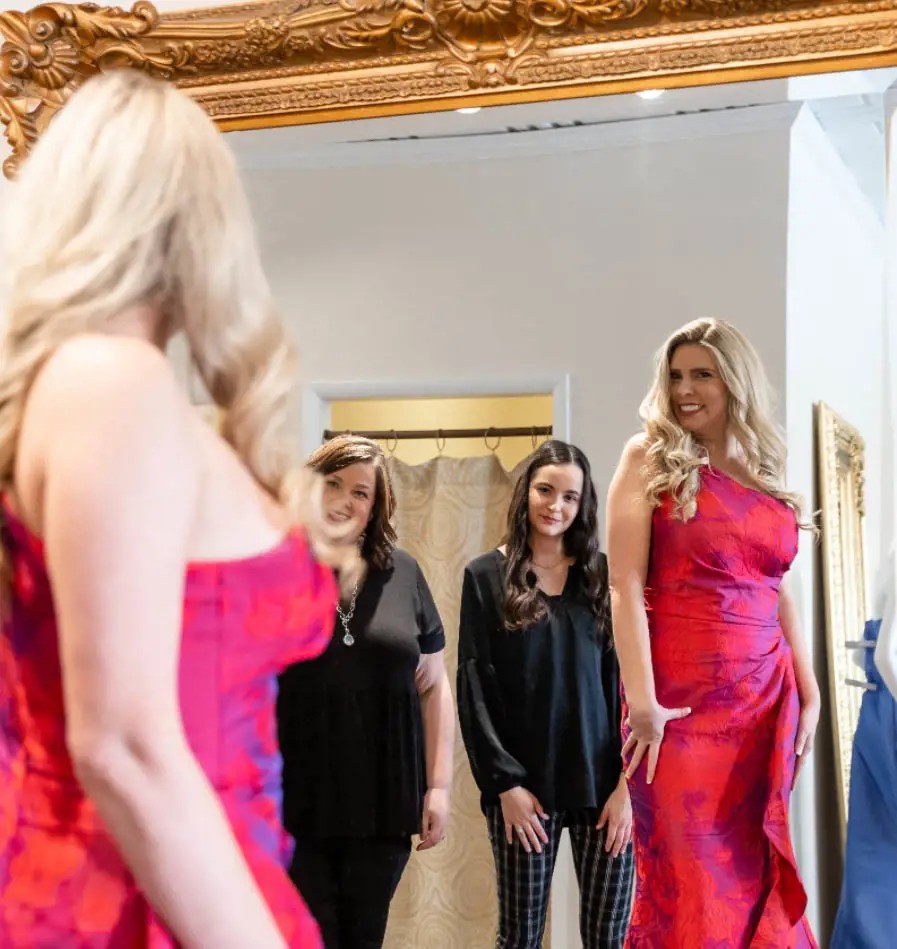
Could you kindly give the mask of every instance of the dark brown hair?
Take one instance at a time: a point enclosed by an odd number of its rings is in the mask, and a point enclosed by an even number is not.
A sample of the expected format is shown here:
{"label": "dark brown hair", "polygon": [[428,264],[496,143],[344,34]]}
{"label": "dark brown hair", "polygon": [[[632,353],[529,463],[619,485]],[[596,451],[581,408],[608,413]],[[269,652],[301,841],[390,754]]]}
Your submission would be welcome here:
{"label": "dark brown hair", "polygon": [[531,457],[526,469],[516,484],[508,512],[507,532],[504,541],[506,548],[506,593],[504,609],[505,626],[510,630],[519,630],[540,620],[547,614],[547,608],[539,593],[536,577],[530,566],[531,550],[529,543],[529,489],[538,471],[545,466],[575,464],[583,473],[583,488],[577,515],[563,537],[565,556],[575,558],[575,564],[582,570],[586,596],[592,607],[599,625],[599,631],[604,629],[609,608],[606,563],[600,555],[597,509],[597,496],[588,459],[578,447],[558,440],[550,440],[541,445]]}
{"label": "dark brown hair", "polygon": [[396,546],[396,533],[391,522],[395,509],[395,496],[383,451],[377,443],[364,437],[353,435],[339,435],[329,440],[313,452],[307,461],[307,466],[325,477],[357,463],[372,463],[375,471],[375,498],[368,524],[365,530],[361,551],[362,557],[375,568],[384,569],[390,565],[392,553]]}

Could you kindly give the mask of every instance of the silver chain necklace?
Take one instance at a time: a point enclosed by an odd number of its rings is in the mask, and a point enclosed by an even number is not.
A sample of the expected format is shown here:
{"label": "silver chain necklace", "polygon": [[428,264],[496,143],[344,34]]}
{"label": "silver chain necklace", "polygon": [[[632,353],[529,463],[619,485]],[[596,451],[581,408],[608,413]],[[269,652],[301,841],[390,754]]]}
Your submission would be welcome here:
{"label": "silver chain necklace", "polygon": [[337,611],[344,633],[342,640],[343,644],[348,647],[352,646],[355,642],[355,638],[350,631],[349,625],[354,615],[356,606],[358,591],[358,583],[356,583],[353,590],[348,610],[344,612],[340,604],[337,604]]}

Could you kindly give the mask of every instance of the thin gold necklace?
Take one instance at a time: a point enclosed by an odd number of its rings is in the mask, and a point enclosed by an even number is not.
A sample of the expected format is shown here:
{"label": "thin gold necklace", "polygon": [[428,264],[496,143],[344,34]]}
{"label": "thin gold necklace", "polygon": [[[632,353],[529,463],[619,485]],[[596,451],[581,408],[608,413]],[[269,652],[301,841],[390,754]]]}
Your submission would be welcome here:
{"label": "thin gold necklace", "polygon": [[531,565],[540,569],[547,570],[552,570],[556,569],[567,561],[567,557],[565,554],[561,559],[554,564],[550,565],[545,564],[541,564],[531,558]]}

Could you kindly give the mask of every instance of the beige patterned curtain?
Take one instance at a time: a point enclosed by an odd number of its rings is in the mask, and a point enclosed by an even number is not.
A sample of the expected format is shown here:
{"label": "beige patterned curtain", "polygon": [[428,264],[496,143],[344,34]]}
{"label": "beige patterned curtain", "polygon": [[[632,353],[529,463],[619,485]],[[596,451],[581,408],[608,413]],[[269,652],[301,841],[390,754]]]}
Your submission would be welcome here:
{"label": "beige patterned curtain", "polygon": [[[525,462],[508,473],[493,454],[483,457],[461,458],[438,457],[422,465],[410,466],[392,457],[389,462],[398,502],[396,525],[400,545],[418,560],[429,583],[445,627],[447,668],[454,694],[457,664],[458,625],[463,568],[469,560],[500,543],[513,486]],[[459,732],[455,752],[452,822],[445,842],[433,850],[412,856],[392,905],[385,949],[489,949],[494,945],[496,918],[494,865],[475,786]]]}

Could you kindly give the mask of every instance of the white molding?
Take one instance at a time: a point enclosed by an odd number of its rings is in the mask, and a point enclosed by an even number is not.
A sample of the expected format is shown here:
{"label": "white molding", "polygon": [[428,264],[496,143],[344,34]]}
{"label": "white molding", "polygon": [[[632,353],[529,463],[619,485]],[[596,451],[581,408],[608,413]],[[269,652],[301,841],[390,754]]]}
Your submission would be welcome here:
{"label": "white molding", "polygon": [[303,386],[301,401],[301,449],[303,458],[307,458],[321,443],[321,433],[330,426],[330,400],[321,395],[314,386]]}
{"label": "white molding", "polygon": [[884,231],[883,221],[838,152],[829,136],[809,107],[802,107],[792,127],[792,153],[796,145],[805,148],[815,164],[823,169],[834,193],[839,196],[845,209],[849,211],[863,230],[870,245],[880,249],[883,245]]}
{"label": "white molding", "polygon": [[828,73],[789,77],[788,82],[789,98],[803,101],[855,95],[881,95],[897,81],[897,69],[891,67]]}
{"label": "white molding", "polygon": [[241,166],[246,171],[447,163],[556,154],[560,151],[588,151],[754,132],[790,128],[802,106],[797,101],[700,112],[659,116],[570,127],[517,132],[495,131],[484,133],[409,139],[316,144],[299,149],[278,149],[263,153],[237,155]]}
{"label": "white molding", "polygon": [[439,379],[328,381],[311,381],[302,387],[302,447],[305,457],[319,446],[322,432],[330,426],[331,402],[358,399],[394,399],[472,397],[512,395],[552,394],[553,436],[569,442],[571,435],[570,377],[568,373],[552,375],[523,377],[517,376],[463,377]]}

